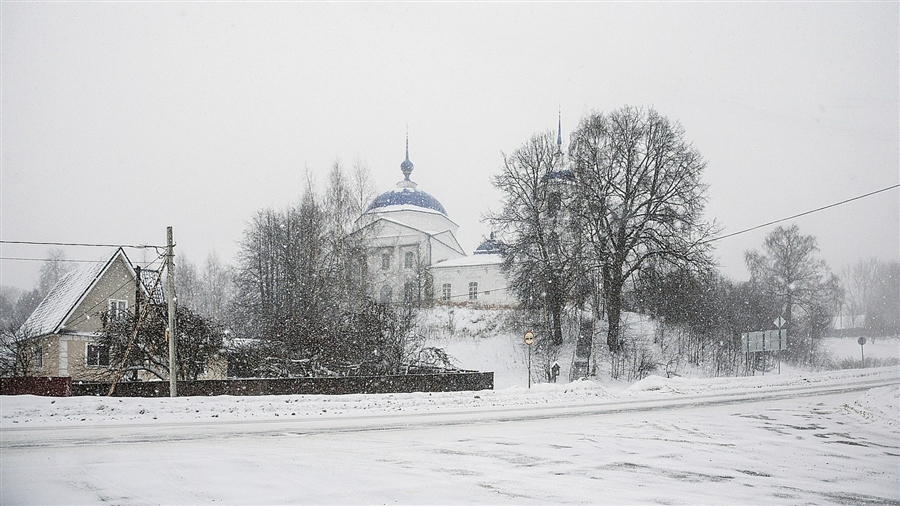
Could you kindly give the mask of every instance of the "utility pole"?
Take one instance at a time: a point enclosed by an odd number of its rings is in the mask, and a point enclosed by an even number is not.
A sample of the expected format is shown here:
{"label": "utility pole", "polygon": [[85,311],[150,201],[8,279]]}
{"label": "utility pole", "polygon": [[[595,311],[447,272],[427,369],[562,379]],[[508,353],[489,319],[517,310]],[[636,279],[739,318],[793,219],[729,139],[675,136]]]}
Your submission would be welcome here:
{"label": "utility pole", "polygon": [[176,343],[177,337],[175,325],[175,310],[174,261],[173,231],[171,225],[167,229],[167,250],[166,259],[167,263],[166,267],[167,271],[167,288],[166,293],[168,312],[168,324],[167,333],[169,357],[169,385],[170,397],[177,397],[177,386],[176,382],[177,374],[176,349]]}
{"label": "utility pole", "polygon": [[[140,326],[141,318],[141,309],[143,288],[142,273],[142,268],[139,266],[135,266],[135,293],[134,316],[135,327],[134,332],[136,336]],[[132,380],[136,382],[138,372],[137,370],[132,370]]]}

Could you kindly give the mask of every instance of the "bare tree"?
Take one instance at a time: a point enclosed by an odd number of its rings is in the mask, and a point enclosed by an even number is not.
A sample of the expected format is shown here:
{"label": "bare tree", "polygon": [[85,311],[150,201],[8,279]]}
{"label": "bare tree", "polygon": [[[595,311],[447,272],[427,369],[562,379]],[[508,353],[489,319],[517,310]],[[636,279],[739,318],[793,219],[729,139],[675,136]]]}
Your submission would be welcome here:
{"label": "bare tree", "polygon": [[376,194],[375,185],[370,171],[366,163],[361,158],[354,161],[349,192],[353,203],[353,213],[354,219],[364,212],[368,203],[372,201]]}
{"label": "bare tree", "polygon": [[900,335],[900,262],[887,262],[874,258],[869,258],[848,266],[842,271],[841,284],[844,291],[844,303],[852,316],[865,315],[865,328],[873,335]]}
{"label": "bare tree", "polygon": [[573,288],[578,278],[580,243],[580,235],[574,231],[567,204],[573,182],[572,173],[563,164],[563,156],[551,132],[536,135],[510,155],[504,155],[503,171],[493,179],[493,185],[503,193],[502,209],[486,217],[497,234],[496,239],[501,243],[504,260],[503,267],[510,275],[511,288],[518,296],[524,307],[537,310],[547,318],[551,345],[558,346],[562,344],[562,318],[565,304],[572,299]]}
{"label": "bare tree", "polygon": [[766,236],[762,251],[751,250],[745,253],[745,260],[751,275],[751,284],[773,302],[773,318],[780,315],[785,319],[789,335],[793,335],[795,346],[789,348],[796,358],[811,363],[815,362],[816,344],[831,324],[831,319],[840,298],[840,289],[837,278],[833,275],[825,262],[814,255],[818,252],[816,237],[801,235],[797,224],[788,228],[778,227]]}
{"label": "bare tree", "polygon": [[[686,141],[682,127],[654,111],[625,107],[608,114],[594,113],[583,119],[572,136],[570,155],[576,181],[578,222],[585,237],[586,268],[602,280],[601,292],[608,323],[607,345],[612,353],[619,352],[621,339],[620,324],[623,303],[623,291],[633,275],[649,262],[679,266],[702,266],[708,264],[709,239],[715,231],[715,226],[703,218],[706,186],[700,179],[706,165],[699,152]],[[600,308],[595,307],[595,312],[600,318]]]}
{"label": "bare tree", "polygon": [[878,281],[879,260],[875,258],[869,258],[857,262],[844,268],[841,274],[841,283],[844,293],[844,303],[848,310],[850,315],[862,315],[866,313],[866,307],[871,299],[872,292]]}
{"label": "bare tree", "polygon": [[47,257],[41,268],[38,289],[42,298],[48,294],[53,287],[70,269],[70,264],[66,260],[64,250],[57,248],[52,248],[47,251]]}
{"label": "bare tree", "polygon": [[[137,378],[136,372],[145,372],[160,379],[167,379],[169,375],[168,341],[165,334],[168,323],[167,306],[159,304],[148,304],[141,310],[147,313],[142,316],[139,328],[135,331],[136,321],[132,312],[112,319],[108,313],[103,313],[103,329],[97,342],[108,351],[111,367],[115,370],[120,369],[124,377]],[[178,306],[176,312],[178,377],[183,380],[196,380],[218,355],[223,345],[224,333],[220,327],[184,306]],[[109,371],[103,370],[105,376]]]}
{"label": "bare tree", "polygon": [[41,359],[42,350],[34,338],[34,334],[26,327],[15,324],[4,323],[0,331],[0,377],[11,377],[15,376],[22,377],[31,375],[35,368],[35,361]]}
{"label": "bare tree", "polygon": [[200,277],[200,299],[197,306],[197,310],[201,316],[222,324],[228,323],[228,315],[226,310],[233,296],[232,273],[230,267],[222,264],[216,252],[211,252],[206,259]]}

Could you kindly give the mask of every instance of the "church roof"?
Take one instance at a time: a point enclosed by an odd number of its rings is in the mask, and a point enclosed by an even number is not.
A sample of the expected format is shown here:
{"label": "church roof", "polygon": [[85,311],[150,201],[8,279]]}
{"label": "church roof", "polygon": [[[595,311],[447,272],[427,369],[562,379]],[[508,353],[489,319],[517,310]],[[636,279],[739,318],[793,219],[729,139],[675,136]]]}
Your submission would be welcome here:
{"label": "church roof", "polygon": [[386,192],[375,198],[369,205],[366,210],[367,212],[374,209],[383,208],[390,206],[404,205],[408,205],[437,211],[446,216],[447,212],[442,205],[436,198],[425,192],[416,189],[404,188],[397,188],[397,189]]}
{"label": "church roof", "polygon": [[414,169],[413,163],[409,159],[408,140],[407,138],[406,154],[406,158],[401,164],[401,171],[404,175],[404,179],[397,183],[397,188],[383,193],[374,199],[366,209],[366,212],[382,209],[391,206],[412,206],[420,208],[433,210],[439,212],[445,216],[449,217],[445,209],[439,201],[434,197],[426,192],[417,189],[417,184],[410,179],[410,175]]}
{"label": "church roof", "polygon": [[490,253],[488,254],[477,254],[460,258],[447,260],[439,262],[433,265],[432,268],[448,268],[471,267],[477,267],[489,265],[500,265],[503,261],[502,255],[495,253]]}

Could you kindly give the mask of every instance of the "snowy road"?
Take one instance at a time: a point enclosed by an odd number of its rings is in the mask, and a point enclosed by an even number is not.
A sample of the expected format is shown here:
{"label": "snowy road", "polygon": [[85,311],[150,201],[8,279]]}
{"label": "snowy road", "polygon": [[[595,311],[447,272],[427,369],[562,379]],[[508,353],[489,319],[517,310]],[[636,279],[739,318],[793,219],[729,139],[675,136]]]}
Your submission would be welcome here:
{"label": "snowy road", "polygon": [[[317,399],[313,411],[326,404],[329,413],[284,421],[277,414],[258,421],[245,416],[208,422],[210,406],[195,400],[190,405],[201,420],[160,411],[158,404],[140,404],[140,411],[157,408],[159,420],[149,423],[137,417],[115,417],[102,399],[84,399],[77,406],[40,399],[2,399],[0,504],[152,504],[441,503],[771,504],[900,504],[900,429],[897,424],[897,369],[881,372],[836,377],[749,379],[739,382],[648,380],[627,392],[584,400],[586,386],[562,386],[535,391],[461,393],[430,397],[426,395]],[[33,410],[50,411],[49,405],[77,421],[104,410],[103,418],[84,425],[69,421],[48,423],[33,417]],[[294,411],[303,400],[276,398]],[[240,398],[203,400],[219,405],[240,402]],[[365,409],[349,410],[348,404],[373,401]],[[580,391],[574,400],[559,392]]]}
{"label": "snowy road", "polygon": [[[849,378],[839,382],[824,382],[775,386],[767,385],[749,389],[733,389],[722,391],[623,399],[617,398],[567,404],[516,405],[503,407],[483,406],[455,409],[452,403],[442,409],[424,413],[363,414],[284,420],[279,419],[257,420],[242,419],[207,421],[181,420],[177,422],[135,423],[106,422],[99,425],[73,425],[61,431],[59,427],[27,425],[22,427],[4,426],[0,448],[8,449],[20,447],[53,447],[73,445],[95,445],[110,443],[165,441],[236,437],[243,437],[250,434],[265,435],[293,434],[307,435],[328,433],[434,427],[463,424],[555,419],[576,416],[604,415],[665,409],[687,408],[784,399],[863,391],[890,383],[889,379],[878,376]],[[467,396],[488,395],[484,394],[461,394]]]}

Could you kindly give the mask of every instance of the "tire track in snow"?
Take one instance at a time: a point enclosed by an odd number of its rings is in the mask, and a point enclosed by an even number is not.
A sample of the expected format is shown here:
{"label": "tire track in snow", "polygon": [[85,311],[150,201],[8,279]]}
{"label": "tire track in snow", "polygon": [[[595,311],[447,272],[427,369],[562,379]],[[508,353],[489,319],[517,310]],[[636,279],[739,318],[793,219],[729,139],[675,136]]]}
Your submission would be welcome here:
{"label": "tire track in snow", "polygon": [[819,382],[806,385],[789,385],[749,388],[724,392],[675,396],[665,393],[656,398],[612,399],[606,399],[598,402],[557,405],[545,404],[508,407],[482,407],[414,413],[402,412],[387,414],[353,415],[338,415],[326,418],[283,420],[236,420],[218,419],[214,422],[186,420],[177,422],[135,423],[102,422],[84,426],[44,426],[4,427],[0,432],[0,448],[37,448],[92,445],[237,438],[250,436],[257,437],[310,436],[321,434],[395,430],[412,430],[442,426],[512,422],[580,416],[591,416],[668,409],[683,409],[848,393],[900,383],[899,377],[864,378],[834,382]]}

